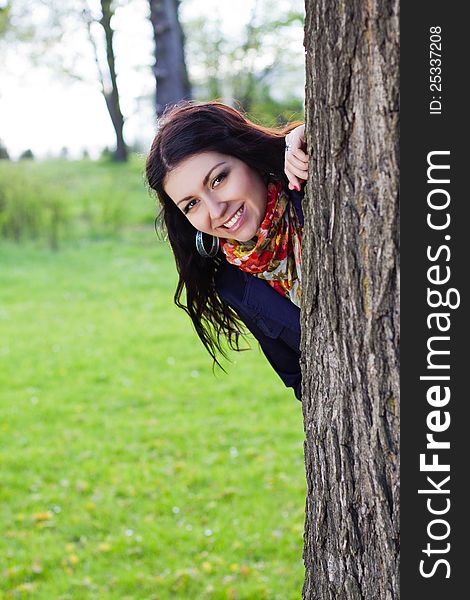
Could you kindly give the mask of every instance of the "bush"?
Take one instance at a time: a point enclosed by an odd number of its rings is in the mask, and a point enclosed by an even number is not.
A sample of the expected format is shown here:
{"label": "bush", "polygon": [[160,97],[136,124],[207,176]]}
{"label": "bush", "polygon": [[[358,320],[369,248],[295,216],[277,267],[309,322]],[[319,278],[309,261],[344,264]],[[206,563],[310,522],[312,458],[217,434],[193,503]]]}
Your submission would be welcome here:
{"label": "bush", "polygon": [[60,239],[64,229],[69,220],[68,202],[62,191],[47,185],[29,172],[26,177],[21,165],[9,163],[8,165],[0,165],[0,232],[2,236],[19,242],[26,238],[45,238],[52,249],[58,249]]}
{"label": "bush", "polygon": [[126,194],[113,179],[111,175],[106,175],[102,177],[99,186],[82,191],[79,201],[81,206],[79,217],[85,221],[89,233],[96,234],[105,233],[103,234],[115,233],[121,229],[125,224],[127,220],[126,201]]}
{"label": "bush", "polygon": [[19,159],[22,160],[34,160],[34,155],[31,149],[27,149],[20,155]]}
{"label": "bush", "polygon": [[66,234],[67,239],[86,239],[119,234],[125,228],[147,226],[152,231],[155,214],[155,200],[149,196],[143,181],[143,157],[131,156],[129,162],[124,164],[105,160],[95,161],[90,160],[68,161],[60,160],[11,162],[0,160],[0,236],[19,241],[26,239],[46,239],[53,248],[57,247]]}

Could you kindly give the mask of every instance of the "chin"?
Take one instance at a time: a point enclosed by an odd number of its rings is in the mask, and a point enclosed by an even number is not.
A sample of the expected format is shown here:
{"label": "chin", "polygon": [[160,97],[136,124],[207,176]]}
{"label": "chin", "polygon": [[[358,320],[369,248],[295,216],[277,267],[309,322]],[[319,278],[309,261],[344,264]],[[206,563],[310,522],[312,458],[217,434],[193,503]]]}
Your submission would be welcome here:
{"label": "chin", "polygon": [[260,223],[255,225],[246,223],[242,231],[235,233],[234,238],[235,239],[240,242],[245,243],[251,240],[256,236],[258,231],[261,224],[261,220]]}
{"label": "chin", "polygon": [[252,232],[249,232],[238,235],[235,236],[235,238],[238,242],[245,243],[252,239],[255,236],[256,232],[256,231]]}

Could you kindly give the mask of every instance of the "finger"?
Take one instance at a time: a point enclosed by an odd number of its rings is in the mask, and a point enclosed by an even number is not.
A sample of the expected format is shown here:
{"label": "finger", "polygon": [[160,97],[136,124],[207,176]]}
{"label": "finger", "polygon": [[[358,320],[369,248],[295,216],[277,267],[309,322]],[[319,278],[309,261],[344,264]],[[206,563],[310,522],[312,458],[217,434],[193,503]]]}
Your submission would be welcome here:
{"label": "finger", "polygon": [[292,156],[297,156],[295,157],[304,162],[308,162],[309,158],[308,154],[306,153],[298,143],[296,143],[296,140],[288,141],[286,138],[286,157],[291,155]]}
{"label": "finger", "polygon": [[286,145],[289,149],[290,152],[294,151],[301,148],[303,144],[302,140],[297,136],[290,134],[286,136],[285,141]]}
{"label": "finger", "polygon": [[286,163],[287,165],[291,165],[300,169],[303,170],[307,171],[308,169],[308,160],[307,162],[300,159],[298,157],[291,153],[287,153],[286,156]]}
{"label": "finger", "polygon": [[299,158],[306,159],[307,155],[304,150],[304,142],[298,137],[291,137],[293,138],[286,137],[285,144],[286,142],[286,151],[289,153],[298,154]]}
{"label": "finger", "polygon": [[300,160],[304,161],[308,161],[308,155],[305,151],[305,144],[300,141],[297,137],[289,141],[286,140],[286,155],[294,155]]}
{"label": "finger", "polygon": [[308,177],[308,168],[302,163],[300,163],[300,166],[291,162],[285,162],[285,171],[290,173],[293,177],[300,177],[302,180],[306,180]]}
{"label": "finger", "polygon": [[295,190],[293,189],[299,190],[300,186],[300,184],[298,180],[292,176],[291,176],[288,184],[288,188],[291,190]]}
{"label": "finger", "polygon": [[289,182],[287,187],[291,190],[296,189],[300,190],[300,183],[298,179],[293,175],[291,171],[286,168],[285,169],[284,171],[287,177]]}
{"label": "finger", "polygon": [[300,148],[296,148],[292,147],[291,150],[286,153],[286,154],[290,156],[294,156],[299,160],[303,162],[308,162],[309,158],[309,156]]}
{"label": "finger", "polygon": [[295,157],[290,154],[292,153],[287,153],[285,159],[284,169],[286,174],[288,178],[294,185],[294,187],[298,187],[300,183],[299,178],[304,181],[308,178],[308,163],[301,161]]}
{"label": "finger", "polygon": [[298,167],[291,165],[287,165],[285,169],[286,174],[287,174],[289,179],[292,177],[297,178],[301,178],[299,179],[306,180],[308,177],[308,171],[304,169],[299,169]]}
{"label": "finger", "polygon": [[294,175],[291,173],[287,173],[286,171],[286,174],[289,180],[288,187],[290,190],[294,190],[300,191],[302,182]]}
{"label": "finger", "polygon": [[298,182],[294,184],[293,183],[289,183],[288,186],[289,190],[293,190],[300,191],[301,189],[301,184],[302,183]]}

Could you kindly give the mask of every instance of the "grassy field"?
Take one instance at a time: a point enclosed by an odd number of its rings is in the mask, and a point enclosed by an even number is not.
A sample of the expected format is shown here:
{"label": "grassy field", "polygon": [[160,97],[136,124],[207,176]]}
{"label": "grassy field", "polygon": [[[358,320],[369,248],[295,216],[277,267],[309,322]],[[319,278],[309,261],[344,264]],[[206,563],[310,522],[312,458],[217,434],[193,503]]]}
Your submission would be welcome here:
{"label": "grassy field", "polygon": [[[227,374],[212,370],[212,362],[198,341],[186,316],[171,304],[175,283],[174,263],[165,244],[157,241],[151,225],[153,206],[141,184],[135,163],[118,172],[128,202],[126,224],[119,233],[94,235],[62,241],[57,253],[40,241],[0,242],[0,598],[131,600],[200,599],[300,599],[303,576],[302,551],[305,491],[301,405],[273,372],[253,341],[251,351],[231,355],[234,361],[226,364]],[[108,170],[92,162],[62,165],[33,165],[41,175],[62,174],[69,199],[94,192],[101,198],[112,192]],[[74,178],[85,186],[80,193],[72,183]],[[88,175],[94,183],[90,191],[83,180]]]}

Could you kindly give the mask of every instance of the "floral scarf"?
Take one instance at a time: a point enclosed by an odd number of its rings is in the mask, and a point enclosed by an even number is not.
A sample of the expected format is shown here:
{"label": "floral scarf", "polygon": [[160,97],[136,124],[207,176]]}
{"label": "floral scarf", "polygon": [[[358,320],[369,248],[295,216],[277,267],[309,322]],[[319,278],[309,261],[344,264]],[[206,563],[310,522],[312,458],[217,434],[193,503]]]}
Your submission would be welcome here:
{"label": "floral scarf", "polygon": [[248,242],[242,243],[235,240],[221,240],[221,246],[228,262],[238,266],[242,270],[267,281],[275,290],[291,300],[296,306],[300,306],[301,290],[301,251],[302,227],[299,222],[294,206],[280,183],[269,183],[266,214],[255,237]]}

